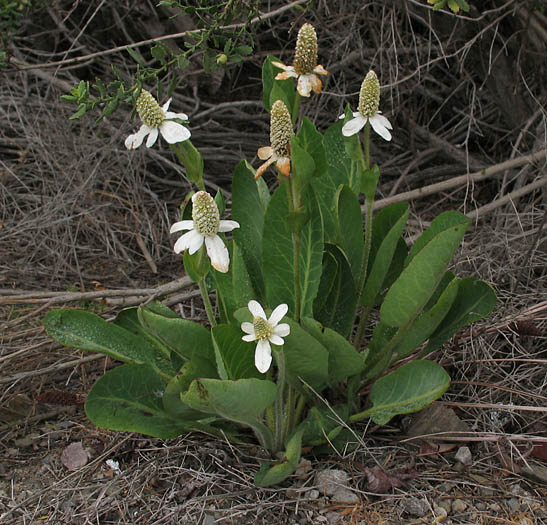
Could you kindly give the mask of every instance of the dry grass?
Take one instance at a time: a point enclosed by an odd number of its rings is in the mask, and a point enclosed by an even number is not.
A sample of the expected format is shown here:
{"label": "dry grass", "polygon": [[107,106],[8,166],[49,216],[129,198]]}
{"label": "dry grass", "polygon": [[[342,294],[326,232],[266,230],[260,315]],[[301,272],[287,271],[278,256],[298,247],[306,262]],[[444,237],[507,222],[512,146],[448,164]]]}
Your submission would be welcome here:
{"label": "dry grass", "polygon": [[[189,185],[166,144],[127,153],[122,139],[137,126],[126,106],[97,125],[92,114],[77,121],[66,120],[73,110],[59,101],[61,84],[108,73],[110,59],[128,76],[135,67],[119,54],[75,68],[44,69],[45,76],[10,68],[0,72],[0,416],[0,523],[330,523],[337,517],[351,523],[430,523],[441,501],[465,500],[468,509],[448,516],[452,523],[547,523],[546,486],[532,473],[542,465],[529,454],[532,438],[547,433],[547,256],[545,187],[478,218],[452,268],[461,276],[474,275],[493,284],[500,300],[495,315],[460,334],[437,355],[455,381],[443,399],[474,432],[472,466],[459,472],[452,453],[420,455],[416,444],[403,441],[403,420],[379,430],[365,425],[355,428],[357,449],[340,456],[312,457],[311,469],[277,489],[256,490],[251,483],[262,453],[257,447],[235,446],[207,436],[191,435],[167,442],[97,429],[88,422],[80,406],[47,405],[35,399],[51,390],[84,394],[112,362],[52,344],[39,325],[51,303],[17,299],[18,292],[152,288],[181,277],[181,263],[172,254],[168,228]],[[434,16],[417,1],[361,2],[320,0],[305,18],[318,28],[321,61],[330,73],[324,93],[305,102],[306,113],[322,130],[336,119],[348,101],[354,106],[363,74],[373,66],[383,83],[382,109],[395,126],[393,143],[374,143],[373,157],[382,167],[381,197],[412,189],[546,148],[545,65],[541,57],[542,34],[515,9],[531,2],[489,2],[478,22],[442,15]],[[288,61],[300,19],[294,24],[292,12],[260,25],[255,56],[223,78],[219,94],[210,94],[199,68],[183,80],[174,93],[174,109],[190,113],[194,143],[204,154],[208,184],[229,190],[231,171],[242,157],[252,160],[257,148],[268,142],[268,119],[260,104],[260,64],[267,51]],[[98,0],[83,3],[59,2],[39,13],[51,34],[43,33],[32,16],[11,44],[16,58],[34,63],[64,56],[69,42],[76,55],[144,38],[154,11],[150,5],[123,2],[115,8]],[[468,213],[547,174],[544,163],[506,172],[500,177],[412,203],[411,235],[420,231],[438,212],[454,208]],[[338,504],[313,492],[315,472],[328,467],[345,469],[362,502],[355,505]],[[363,468],[379,465],[391,473],[416,472],[418,476],[386,495],[370,493]],[[82,469],[69,473],[59,459],[65,446],[81,440],[91,459]],[[204,318],[199,301],[177,289],[166,300],[197,320]],[[408,513],[410,499],[425,499],[431,511],[422,520]],[[121,307],[114,301],[85,301],[107,318]],[[104,460],[118,460],[122,472],[116,475]],[[510,90],[499,79],[509,76],[512,82]],[[512,508],[510,499],[519,498],[519,508]]]}

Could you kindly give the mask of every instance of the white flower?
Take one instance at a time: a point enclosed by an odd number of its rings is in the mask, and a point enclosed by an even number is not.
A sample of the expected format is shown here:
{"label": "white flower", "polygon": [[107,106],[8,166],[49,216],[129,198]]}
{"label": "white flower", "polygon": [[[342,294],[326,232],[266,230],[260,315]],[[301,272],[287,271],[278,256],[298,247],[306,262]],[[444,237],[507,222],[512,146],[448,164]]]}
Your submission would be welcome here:
{"label": "white flower", "polygon": [[298,79],[297,84],[297,91],[302,96],[309,97],[312,89],[316,93],[321,93],[322,87],[322,82],[317,74],[324,75],[328,75],[328,71],[325,70],[322,65],[317,65],[317,55],[318,49],[316,32],[311,24],[307,23],[301,27],[298,34],[294,60],[292,66],[288,66],[278,61],[271,61],[275,67],[285,70],[281,73],[277,74],[275,78],[279,80],[283,80],[293,77]]}
{"label": "white flower", "polygon": [[248,307],[253,316],[253,322],[243,322],[241,326],[242,330],[247,334],[241,338],[247,342],[258,341],[255,352],[255,365],[260,373],[265,373],[269,368],[271,364],[272,358],[270,343],[281,347],[284,343],[282,338],[288,336],[290,332],[290,327],[287,323],[278,324],[288,311],[288,304],[281,304],[274,309],[268,320],[263,308],[257,301],[252,300],[248,303]]}
{"label": "white flower", "polygon": [[200,191],[192,196],[193,207],[192,212],[192,220],[185,220],[174,223],[170,229],[170,233],[186,230],[190,230],[179,238],[175,243],[174,250],[177,254],[187,249],[191,255],[197,252],[205,242],[206,250],[212,265],[219,272],[226,273],[229,268],[229,253],[223,241],[217,232],[228,232],[240,226],[238,222],[229,220],[219,220],[219,211],[214,199],[206,191]]}
{"label": "white flower", "polygon": [[[389,142],[392,137],[390,131],[392,126],[388,119],[382,115],[379,110],[380,88],[379,82],[375,72],[371,70],[366,76],[362,84],[360,92],[358,112],[352,112],[354,118],[345,123],[342,129],[343,136],[351,136],[357,133],[369,122],[373,130],[383,138]],[[342,119],[346,116],[342,115],[338,118]]]}
{"label": "white flower", "polygon": [[171,102],[171,98],[161,107],[150,93],[143,89],[137,101],[136,105],[137,111],[143,123],[141,127],[136,133],[128,136],[125,141],[125,145],[127,149],[135,149],[139,147],[147,136],[146,146],[151,147],[156,141],[160,133],[169,144],[173,144],[184,141],[190,138],[191,134],[187,127],[170,119],[179,119],[184,121],[188,121],[188,116],[183,113],[176,113],[168,111],[169,106]]}

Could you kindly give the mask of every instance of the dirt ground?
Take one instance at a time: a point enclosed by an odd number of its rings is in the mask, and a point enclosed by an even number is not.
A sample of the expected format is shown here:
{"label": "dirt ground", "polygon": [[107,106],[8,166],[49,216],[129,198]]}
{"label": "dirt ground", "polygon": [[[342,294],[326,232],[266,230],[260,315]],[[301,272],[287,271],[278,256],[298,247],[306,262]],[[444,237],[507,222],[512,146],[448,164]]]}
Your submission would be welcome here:
{"label": "dirt ground", "polygon": [[[362,77],[373,66],[383,84],[381,109],[394,125],[392,143],[373,143],[372,157],[383,168],[378,201],[404,194],[411,204],[408,239],[420,233],[437,213],[456,208],[475,220],[450,268],[459,276],[476,276],[492,284],[499,297],[494,315],[463,330],[433,356],[452,376],[451,388],[424,416],[400,417],[381,428],[369,423],[353,427],[355,440],[344,454],[306,455],[297,473],[277,488],[255,489],[252,478],[265,454],[259,447],[234,445],[210,436],[192,434],[166,441],[96,428],[82,410],[86,393],[113,361],[52,343],[40,325],[47,310],[62,306],[88,308],[110,320],[124,307],[156,298],[188,318],[206,319],[196,289],[188,283],[168,232],[184,196],[191,188],[175,156],[161,140],[154,148],[126,151],[123,141],[138,125],[128,104],[97,124],[98,112],[69,121],[75,107],[59,100],[79,80],[110,79],[112,63],[129,79],[137,67],[125,51],[108,52],[115,47],[195,28],[193,17],[171,18],[172,13],[149,2],[59,1],[21,1],[23,15],[6,28],[1,43],[10,60],[0,71],[0,524],[107,524],[311,524],[547,524],[547,81],[547,14],[541,1],[473,1],[470,13],[433,12],[424,0],[357,1],[259,2],[263,17],[253,24],[254,51],[240,63],[208,75],[198,57],[180,74],[171,109],[190,115],[193,142],[204,155],[207,186],[230,193],[231,171],[243,157],[257,166],[256,149],[268,143],[269,119],[261,102],[260,66],[267,53],[290,63],[297,29],[305,20],[317,27],[320,61],[330,73],[322,94],[306,101],[306,113],[322,131],[335,120],[347,102],[355,106]],[[335,494],[326,486],[324,477],[332,474],[347,491]],[[425,196],[419,189],[437,183],[445,183]],[[424,436],[438,430],[453,431],[447,437]],[[167,45],[183,45],[176,38]]]}

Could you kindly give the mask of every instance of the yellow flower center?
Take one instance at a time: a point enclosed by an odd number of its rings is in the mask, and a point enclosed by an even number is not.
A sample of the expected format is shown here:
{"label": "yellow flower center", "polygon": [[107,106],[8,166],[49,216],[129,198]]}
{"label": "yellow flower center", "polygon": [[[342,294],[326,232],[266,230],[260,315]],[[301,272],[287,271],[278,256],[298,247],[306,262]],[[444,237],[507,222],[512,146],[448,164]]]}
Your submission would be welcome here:
{"label": "yellow flower center", "polygon": [[380,86],[378,78],[374,71],[370,70],[366,75],[361,87],[359,99],[359,105],[358,110],[365,118],[369,118],[378,113],[380,96]]}
{"label": "yellow flower center", "polygon": [[204,191],[200,191],[195,194],[192,200],[193,201],[192,216],[195,230],[200,234],[204,236],[213,237],[217,234],[220,221],[218,208],[214,200],[211,195]]}
{"label": "yellow flower center", "polygon": [[272,335],[273,331],[272,327],[269,322],[265,319],[258,316],[253,318],[253,325],[255,334],[258,339],[268,339]]}
{"label": "yellow flower center", "polygon": [[164,112],[155,99],[149,92],[143,89],[137,100],[136,105],[137,112],[142,122],[150,128],[158,128],[162,123],[165,118]]}
{"label": "yellow flower center", "polygon": [[316,32],[312,25],[306,22],[300,29],[298,34],[294,59],[293,64],[294,69],[297,74],[302,75],[311,74],[317,65],[317,54],[318,49]]}
{"label": "yellow flower center", "polygon": [[276,100],[272,106],[271,111],[270,140],[270,144],[277,157],[289,157],[289,146],[291,138],[294,134],[291,118],[290,114],[285,104],[280,100]]}

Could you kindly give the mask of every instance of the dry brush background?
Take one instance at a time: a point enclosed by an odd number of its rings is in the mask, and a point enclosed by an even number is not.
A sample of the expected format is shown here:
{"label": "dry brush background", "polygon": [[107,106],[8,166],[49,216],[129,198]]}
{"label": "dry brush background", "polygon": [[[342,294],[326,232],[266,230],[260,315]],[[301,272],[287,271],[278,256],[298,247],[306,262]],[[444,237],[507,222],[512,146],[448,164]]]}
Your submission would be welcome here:
{"label": "dry brush background", "polygon": [[[383,86],[381,108],[394,125],[393,142],[373,143],[372,157],[382,168],[378,205],[405,196],[413,206],[408,237],[419,234],[436,214],[454,208],[475,218],[452,268],[461,276],[474,275],[493,284],[500,300],[493,316],[460,334],[435,357],[448,368],[454,383],[442,400],[473,433],[444,454],[421,441],[403,442],[408,422],[403,418],[383,428],[356,427],[357,450],[342,456],[313,458],[308,469],[279,489],[255,490],[251,482],[261,451],[195,435],[168,442],[96,429],[85,417],[80,401],[110,361],[57,346],[46,337],[39,323],[48,309],[59,305],[92,307],[109,319],[124,306],[158,297],[188,317],[204,319],[195,291],[183,276],[181,260],[174,255],[168,229],[190,184],[165,143],[128,153],[122,140],[138,126],[127,105],[97,124],[95,114],[68,121],[75,108],[58,99],[77,81],[111,76],[111,63],[131,79],[136,67],[126,52],[108,53],[111,48],[195,28],[192,18],[177,16],[148,2],[61,1],[36,3],[21,20],[19,30],[4,42],[11,61],[0,72],[0,523],[329,523],[338,520],[355,523],[429,523],[447,509],[446,523],[547,523],[546,494],[547,374],[547,111],[547,15],[538,1],[477,1],[469,14],[434,13],[424,1],[317,0],[309,10],[304,2],[260,1],[262,19],[254,24],[255,52],[242,63],[209,76],[198,58],[180,76],[171,109],[189,114],[194,143],[204,155],[207,184],[230,192],[231,172],[242,157],[254,161],[257,148],[268,143],[269,118],[261,103],[260,66],[267,53],[290,63],[297,29],[308,20],[318,31],[320,61],[330,73],[322,94],[305,102],[305,112],[324,131],[350,102],[355,107],[362,77],[373,66]],[[344,470],[361,502],[343,505],[313,492],[316,473],[329,467]],[[90,458],[84,467],[70,472],[60,458],[67,445],[81,441]],[[394,476],[384,491],[367,476],[375,466]],[[473,464],[461,470],[453,456],[460,445],[470,446]],[[107,458],[120,462],[121,475],[104,465]],[[182,46],[182,39],[171,39],[167,45]]]}

